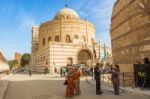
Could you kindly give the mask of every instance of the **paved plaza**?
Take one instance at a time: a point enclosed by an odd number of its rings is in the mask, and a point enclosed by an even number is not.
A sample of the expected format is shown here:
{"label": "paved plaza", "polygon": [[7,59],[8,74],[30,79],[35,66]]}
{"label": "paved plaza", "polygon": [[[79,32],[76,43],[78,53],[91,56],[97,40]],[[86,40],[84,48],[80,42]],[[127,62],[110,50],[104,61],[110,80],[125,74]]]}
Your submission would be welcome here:
{"label": "paved plaza", "polygon": [[[29,75],[23,74],[17,74],[11,76],[11,80],[7,88],[3,99],[65,99],[65,86],[63,86],[63,83],[65,78],[58,78],[60,77],[55,78],[55,76],[45,75],[38,75],[40,74],[32,75],[30,78]],[[96,95],[95,94],[95,86],[90,84],[85,80],[87,78],[81,78],[81,88],[82,92],[81,96],[75,96],[73,99],[110,99],[145,99],[149,99],[149,97],[147,97],[135,95],[125,93],[121,93],[121,95],[117,96],[114,95],[113,92],[110,91],[106,89],[104,90],[104,94],[100,96]]]}

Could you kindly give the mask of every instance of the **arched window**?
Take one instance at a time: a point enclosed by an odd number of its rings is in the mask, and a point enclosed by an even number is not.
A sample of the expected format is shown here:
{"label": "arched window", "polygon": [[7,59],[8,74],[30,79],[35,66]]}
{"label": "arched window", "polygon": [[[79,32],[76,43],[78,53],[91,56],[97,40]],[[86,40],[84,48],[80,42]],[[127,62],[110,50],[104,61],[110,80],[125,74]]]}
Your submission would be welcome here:
{"label": "arched window", "polygon": [[59,36],[55,36],[55,42],[59,42]]}
{"label": "arched window", "polygon": [[70,43],[71,42],[70,37],[69,35],[66,35],[66,42]]}
{"label": "arched window", "polygon": [[48,37],[48,42],[52,41],[52,38],[50,37]]}
{"label": "arched window", "polygon": [[75,34],[74,39],[78,39],[78,36],[76,35]]}
{"label": "arched window", "polygon": [[72,65],[73,63],[73,58],[69,57],[67,60],[67,65]]}
{"label": "arched window", "polygon": [[65,19],[65,16],[63,15],[59,16],[62,18],[60,19]]}
{"label": "arched window", "polygon": [[45,45],[45,38],[43,38],[43,43],[42,43],[44,47]]}
{"label": "arched window", "polygon": [[85,36],[82,36],[83,41],[85,42],[86,40]]}
{"label": "arched window", "polygon": [[67,19],[70,19],[70,16],[68,14]]}
{"label": "arched window", "polygon": [[94,42],[94,39],[92,37],[91,39],[91,44],[95,43]]}

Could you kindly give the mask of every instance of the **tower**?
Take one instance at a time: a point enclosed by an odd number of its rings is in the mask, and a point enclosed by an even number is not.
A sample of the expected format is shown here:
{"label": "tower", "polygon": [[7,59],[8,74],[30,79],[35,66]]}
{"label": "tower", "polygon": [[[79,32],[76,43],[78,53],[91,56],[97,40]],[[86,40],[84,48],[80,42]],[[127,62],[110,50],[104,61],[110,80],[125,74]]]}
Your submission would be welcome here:
{"label": "tower", "polygon": [[32,53],[33,53],[38,50],[38,46],[39,42],[38,43],[39,39],[38,37],[39,31],[39,27],[38,26],[34,26],[33,28],[32,26]]}

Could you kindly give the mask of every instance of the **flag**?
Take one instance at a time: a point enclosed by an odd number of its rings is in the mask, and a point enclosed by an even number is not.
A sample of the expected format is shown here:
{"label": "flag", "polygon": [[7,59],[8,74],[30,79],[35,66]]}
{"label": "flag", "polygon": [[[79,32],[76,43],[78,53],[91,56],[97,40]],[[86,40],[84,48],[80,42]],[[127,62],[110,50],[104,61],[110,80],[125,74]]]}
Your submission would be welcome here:
{"label": "flag", "polygon": [[104,45],[104,65],[106,62],[107,58],[107,54],[105,44]]}
{"label": "flag", "polygon": [[101,63],[101,57],[100,46],[100,40],[99,43],[99,55],[98,62]]}
{"label": "flag", "polygon": [[93,45],[93,50],[94,58],[96,58],[96,52],[94,44]]}

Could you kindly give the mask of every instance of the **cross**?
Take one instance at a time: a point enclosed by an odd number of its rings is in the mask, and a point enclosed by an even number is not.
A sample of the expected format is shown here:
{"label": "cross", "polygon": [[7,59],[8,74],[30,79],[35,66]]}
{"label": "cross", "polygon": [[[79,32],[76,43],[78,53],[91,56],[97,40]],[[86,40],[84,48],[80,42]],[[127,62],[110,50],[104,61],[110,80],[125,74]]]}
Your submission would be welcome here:
{"label": "cross", "polygon": [[68,3],[67,0],[66,1],[65,7],[67,8],[68,7]]}

